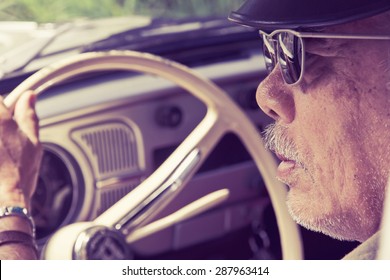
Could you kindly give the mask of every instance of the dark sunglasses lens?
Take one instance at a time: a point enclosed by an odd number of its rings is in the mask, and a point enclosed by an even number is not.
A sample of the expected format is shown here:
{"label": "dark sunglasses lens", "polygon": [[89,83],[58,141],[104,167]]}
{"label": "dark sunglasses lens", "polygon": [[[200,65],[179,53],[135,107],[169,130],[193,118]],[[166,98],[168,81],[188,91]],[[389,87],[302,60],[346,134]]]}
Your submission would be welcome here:
{"label": "dark sunglasses lens", "polygon": [[264,35],[262,36],[263,40],[263,54],[265,61],[266,68],[269,73],[273,70],[276,64],[276,54],[274,46],[274,42],[270,40],[267,36]]}
{"label": "dark sunglasses lens", "polygon": [[281,32],[278,36],[278,59],[282,72],[284,80],[289,84],[293,84],[297,82],[300,78],[302,74],[302,65],[303,57],[302,42],[300,38],[291,33],[287,32]]}

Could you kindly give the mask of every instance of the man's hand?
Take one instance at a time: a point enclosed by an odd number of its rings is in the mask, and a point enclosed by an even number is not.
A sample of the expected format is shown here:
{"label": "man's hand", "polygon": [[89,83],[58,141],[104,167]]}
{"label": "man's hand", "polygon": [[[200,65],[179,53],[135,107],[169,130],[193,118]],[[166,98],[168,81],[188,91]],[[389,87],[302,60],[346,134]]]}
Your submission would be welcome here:
{"label": "man's hand", "polygon": [[38,119],[35,112],[35,95],[30,91],[23,94],[17,102],[13,112],[3,104],[3,99],[0,97],[0,206],[17,206],[29,208],[31,198],[35,190],[38,173],[42,155],[42,149],[39,141],[39,137],[38,133],[39,129]]}

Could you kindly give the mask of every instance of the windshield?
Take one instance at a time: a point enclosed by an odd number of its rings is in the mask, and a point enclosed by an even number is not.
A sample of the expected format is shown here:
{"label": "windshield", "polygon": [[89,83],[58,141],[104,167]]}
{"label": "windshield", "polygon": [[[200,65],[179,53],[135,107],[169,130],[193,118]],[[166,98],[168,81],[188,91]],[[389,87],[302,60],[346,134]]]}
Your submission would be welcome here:
{"label": "windshield", "polygon": [[50,0],[2,0],[0,3],[0,21],[31,21],[39,23],[56,23],[88,18],[92,19],[112,17],[119,17],[133,15],[140,15],[149,16],[153,18],[179,18],[204,16],[227,16],[230,11],[242,2],[242,0],[143,0],[58,0],[54,1]]}
{"label": "windshield", "polygon": [[[0,0],[0,79],[28,72],[35,71],[63,57],[83,52],[103,49],[123,47],[127,42],[121,44],[117,41],[144,37],[146,33],[134,35],[127,32],[134,30],[141,32],[149,27],[149,34],[165,32],[182,32],[200,27],[196,23],[187,21],[187,25],[183,24],[183,20],[191,20],[209,18],[221,17],[225,20],[230,11],[239,5],[243,0],[103,0]],[[172,28],[162,30],[169,23]],[[182,20],[180,28],[177,20]],[[158,30],[152,32],[151,27]],[[171,30],[176,27],[176,31]]]}

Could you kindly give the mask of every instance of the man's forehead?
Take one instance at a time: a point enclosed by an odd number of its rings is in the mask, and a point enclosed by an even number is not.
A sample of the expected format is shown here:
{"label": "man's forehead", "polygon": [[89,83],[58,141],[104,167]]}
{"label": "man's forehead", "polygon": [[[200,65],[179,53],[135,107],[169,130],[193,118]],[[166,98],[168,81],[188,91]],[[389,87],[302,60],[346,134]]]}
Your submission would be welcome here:
{"label": "man's forehead", "polygon": [[324,27],[318,30],[318,32],[330,33],[355,34],[382,34],[380,33],[386,34],[390,34],[389,28],[390,26],[390,11],[382,14],[363,19],[357,20],[351,22],[335,25]]}
{"label": "man's forehead", "polygon": [[[383,28],[384,24],[381,24],[385,19],[379,16],[375,16],[369,18],[350,22],[336,25],[313,29],[307,29],[302,31],[314,32],[319,33],[330,34],[353,35],[390,35],[390,30]],[[306,50],[310,51],[314,51],[326,49],[333,49],[333,52],[338,53],[344,49],[348,48],[357,41],[353,40],[343,39],[321,38],[305,38]]]}

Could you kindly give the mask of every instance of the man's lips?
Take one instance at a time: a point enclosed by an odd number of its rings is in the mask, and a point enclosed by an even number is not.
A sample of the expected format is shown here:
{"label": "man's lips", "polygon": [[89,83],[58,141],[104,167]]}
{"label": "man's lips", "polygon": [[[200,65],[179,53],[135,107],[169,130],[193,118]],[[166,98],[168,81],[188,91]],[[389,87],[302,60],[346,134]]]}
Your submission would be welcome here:
{"label": "man's lips", "polygon": [[281,179],[287,179],[291,174],[296,167],[296,162],[294,161],[290,161],[282,161],[279,165],[277,169],[277,176]]}
{"label": "man's lips", "polygon": [[280,154],[276,153],[277,156],[281,161],[277,169],[277,176],[281,179],[283,180],[288,178],[296,167],[296,162],[293,160],[289,159],[286,157]]}

